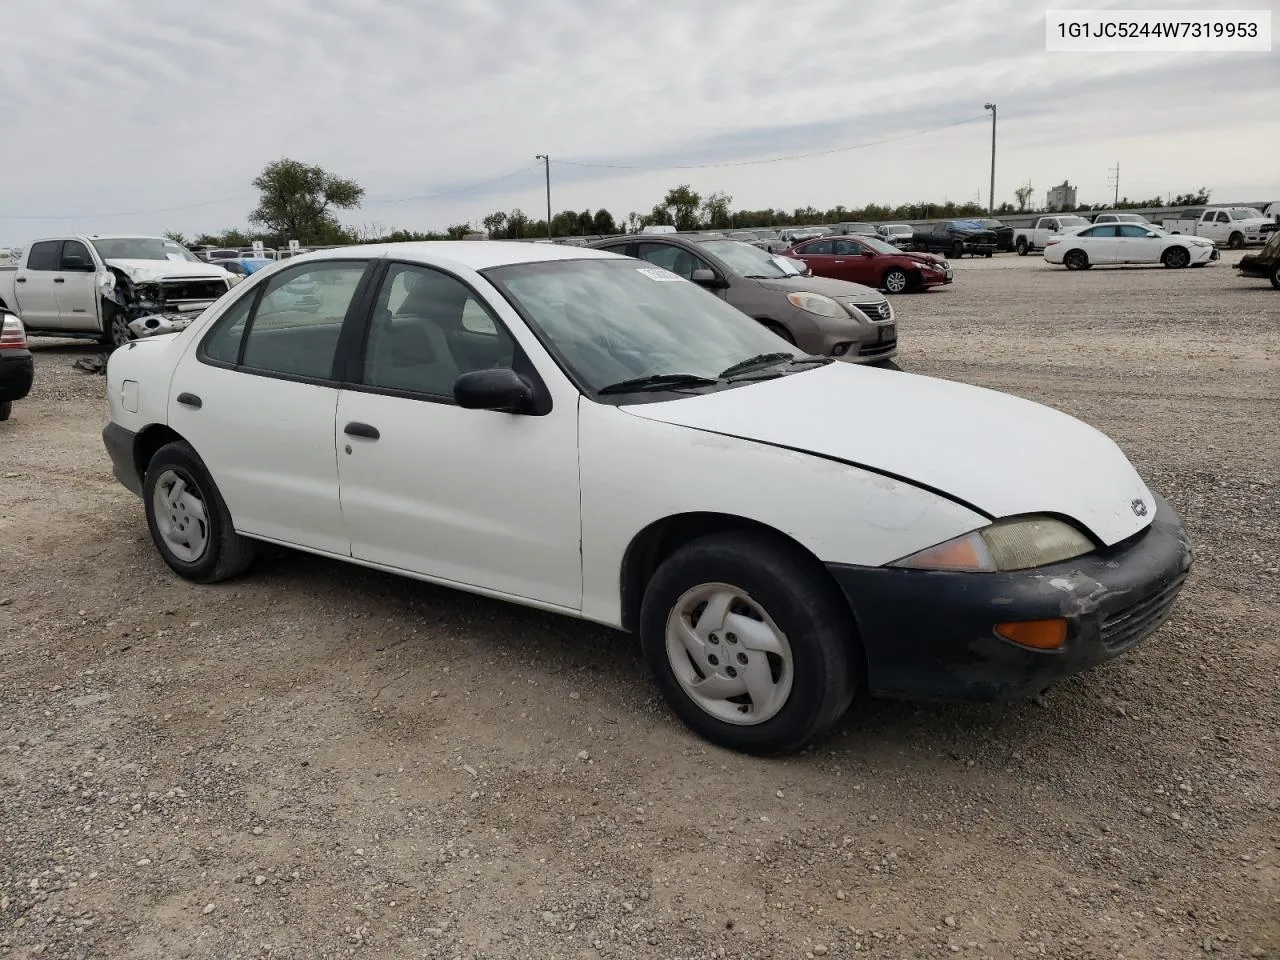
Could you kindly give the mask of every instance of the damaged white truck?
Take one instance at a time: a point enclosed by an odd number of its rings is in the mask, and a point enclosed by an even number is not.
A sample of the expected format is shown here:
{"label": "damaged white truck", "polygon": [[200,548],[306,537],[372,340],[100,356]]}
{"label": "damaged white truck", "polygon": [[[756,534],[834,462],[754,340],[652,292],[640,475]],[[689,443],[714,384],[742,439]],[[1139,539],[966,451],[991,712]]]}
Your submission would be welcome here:
{"label": "damaged white truck", "polygon": [[120,236],[68,236],[38,240],[28,246],[19,265],[0,266],[0,306],[20,316],[28,334],[94,338],[113,348],[139,336],[181,330],[240,279],[220,267],[203,262],[179,244],[162,237]]}

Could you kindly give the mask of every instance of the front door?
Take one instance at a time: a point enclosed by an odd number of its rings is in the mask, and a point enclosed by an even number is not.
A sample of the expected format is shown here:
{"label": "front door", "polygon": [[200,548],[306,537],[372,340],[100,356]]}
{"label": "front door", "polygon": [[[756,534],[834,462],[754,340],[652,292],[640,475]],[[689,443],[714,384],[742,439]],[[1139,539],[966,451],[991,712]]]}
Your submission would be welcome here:
{"label": "front door", "polygon": [[832,275],[839,279],[858,283],[875,288],[881,287],[882,277],[878,275],[877,257],[870,247],[856,239],[847,238],[834,241],[835,264],[838,271]]}
{"label": "front door", "polygon": [[[363,259],[299,264],[244,292],[179,363],[170,385],[169,425],[192,444],[217,484],[239,533],[341,555],[350,555],[350,546],[340,509],[334,427],[338,396],[335,360],[340,334],[367,265]],[[284,289],[292,282],[317,281],[323,291],[321,307],[313,311],[295,309],[297,297]]]}
{"label": "front door", "polygon": [[59,272],[55,279],[55,293],[58,303],[59,328],[71,331],[100,331],[97,286],[97,273],[94,262],[85,244],[78,240],[68,239],[63,242],[60,257]]}
{"label": "front door", "polygon": [[1152,231],[1141,225],[1129,223],[1117,225],[1123,262],[1130,263],[1159,263],[1164,245],[1164,239],[1158,236],[1147,236]]}
{"label": "front door", "polygon": [[54,281],[61,276],[60,263],[61,239],[36,242],[28,252],[25,265],[15,273],[15,291],[17,304],[12,305],[26,326],[33,329],[57,329],[59,313],[57,294],[59,285]]}
{"label": "front door", "polygon": [[509,366],[534,381],[538,377],[504,326],[471,288],[450,274],[419,265],[391,263],[375,300],[365,347],[361,382],[339,392],[336,427],[342,510],[355,557],[440,580],[575,610],[581,607],[580,513],[576,402],[557,403],[538,414],[515,414],[461,408],[453,401],[453,383],[464,372]]}

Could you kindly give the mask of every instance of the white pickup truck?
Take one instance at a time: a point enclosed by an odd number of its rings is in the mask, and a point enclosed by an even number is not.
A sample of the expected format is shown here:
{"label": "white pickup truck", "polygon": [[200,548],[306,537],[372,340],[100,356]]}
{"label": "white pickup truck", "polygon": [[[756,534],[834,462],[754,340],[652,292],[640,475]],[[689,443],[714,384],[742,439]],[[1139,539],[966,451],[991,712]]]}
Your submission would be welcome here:
{"label": "white pickup truck", "polygon": [[1250,207],[1210,207],[1184,210],[1181,217],[1162,220],[1162,226],[1166,232],[1198,236],[1211,240],[1216,244],[1234,249],[1265,243],[1271,231],[1275,230],[1277,225],[1258,210]]}
{"label": "white pickup truck", "polygon": [[1077,228],[1090,226],[1089,221],[1080,216],[1064,214],[1039,217],[1030,228],[1022,227],[1015,230],[1014,248],[1021,257],[1035,250],[1042,250],[1048,246],[1050,238],[1058,238]]}
{"label": "white pickup truck", "polygon": [[0,306],[18,314],[28,333],[95,338],[110,346],[118,346],[137,336],[130,324],[145,319],[147,327],[163,326],[167,330],[181,329],[227,291],[237,279],[221,267],[202,262],[181,245],[162,237],[130,236],[66,236],[39,240],[29,245],[18,265],[0,266]]}

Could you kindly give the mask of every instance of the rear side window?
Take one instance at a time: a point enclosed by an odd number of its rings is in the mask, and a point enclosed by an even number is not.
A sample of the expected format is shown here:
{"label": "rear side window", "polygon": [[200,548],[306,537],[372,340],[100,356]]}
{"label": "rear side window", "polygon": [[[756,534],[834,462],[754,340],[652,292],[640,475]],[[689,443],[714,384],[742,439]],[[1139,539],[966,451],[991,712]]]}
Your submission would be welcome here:
{"label": "rear side window", "polygon": [[43,271],[55,271],[59,268],[58,259],[61,245],[61,241],[42,241],[33,244],[28,255],[26,268],[30,270]]}
{"label": "rear side window", "polygon": [[241,355],[241,365],[260,371],[314,379],[331,379],[338,340],[346,313],[365,269],[364,262],[343,261],[304,264],[271,277],[249,322]]}
{"label": "rear side window", "polygon": [[833,252],[833,241],[823,240],[805,244],[800,248],[800,252],[805,255],[831,255]]}

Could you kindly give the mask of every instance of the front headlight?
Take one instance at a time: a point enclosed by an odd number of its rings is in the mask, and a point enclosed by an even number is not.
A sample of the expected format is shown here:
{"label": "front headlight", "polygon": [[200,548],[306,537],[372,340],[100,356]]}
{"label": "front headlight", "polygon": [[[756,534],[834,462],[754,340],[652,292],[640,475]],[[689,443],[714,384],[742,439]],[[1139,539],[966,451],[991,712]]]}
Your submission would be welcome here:
{"label": "front headlight", "polygon": [[997,572],[1021,570],[1063,561],[1091,552],[1095,546],[1083,533],[1066,523],[1051,517],[1033,515],[997,521],[989,526],[928,548],[889,564],[901,568],[942,571]]}
{"label": "front headlight", "polygon": [[817,293],[808,292],[788,293],[788,300],[796,307],[819,316],[830,318],[846,318],[849,314],[835,300]]}

